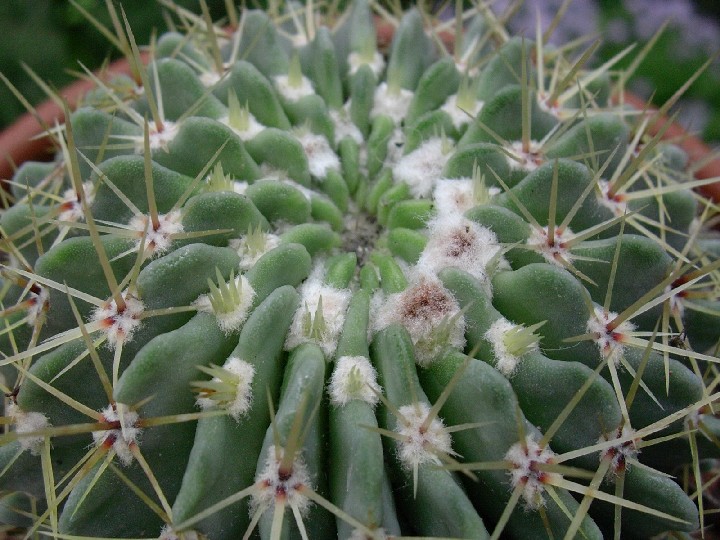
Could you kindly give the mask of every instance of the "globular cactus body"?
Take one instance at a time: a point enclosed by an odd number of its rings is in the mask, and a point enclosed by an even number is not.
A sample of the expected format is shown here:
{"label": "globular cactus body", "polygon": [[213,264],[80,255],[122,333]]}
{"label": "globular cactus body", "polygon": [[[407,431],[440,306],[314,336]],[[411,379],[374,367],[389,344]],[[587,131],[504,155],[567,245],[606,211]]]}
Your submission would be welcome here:
{"label": "globular cactus body", "polygon": [[145,67],[136,62],[142,84],[127,95],[104,82],[54,135],[60,151],[52,164],[23,164],[10,186],[17,203],[0,218],[8,262],[4,265],[2,349],[9,429],[2,437],[0,486],[7,491],[1,519],[32,532],[98,537],[227,538],[386,538],[400,535],[449,538],[648,537],[671,531],[690,532],[704,522],[692,491],[670,475],[701,479],[700,465],[719,457],[713,408],[719,325],[717,241],[703,229],[713,210],[694,193],[681,152],[644,132],[653,119],[610,103],[612,80],[605,67],[590,72],[539,42],[507,37],[490,12],[479,8],[456,28],[455,54],[443,53],[419,10],[401,14],[388,54],[378,52],[369,3],[357,0],[345,14],[327,13],[288,5],[285,12],[246,11],[231,34],[179,9],[191,31],[160,36]]}

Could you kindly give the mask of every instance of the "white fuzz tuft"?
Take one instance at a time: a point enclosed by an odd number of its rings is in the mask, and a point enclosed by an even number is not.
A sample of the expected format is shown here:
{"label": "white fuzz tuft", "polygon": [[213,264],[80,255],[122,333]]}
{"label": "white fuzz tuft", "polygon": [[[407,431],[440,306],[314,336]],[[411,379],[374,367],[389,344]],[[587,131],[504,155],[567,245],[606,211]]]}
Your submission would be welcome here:
{"label": "white fuzz tuft", "polygon": [[435,418],[425,427],[426,422],[431,410],[427,404],[418,402],[414,404],[400,407],[396,432],[406,439],[400,442],[399,457],[403,465],[409,469],[413,469],[419,465],[425,463],[442,464],[439,455],[454,455],[451,445],[451,438],[441,419]]}
{"label": "white fuzz tuft", "polygon": [[625,471],[629,466],[629,461],[636,459],[639,452],[637,445],[637,441],[633,436],[636,432],[630,427],[625,424],[622,428],[618,428],[615,432],[609,435],[605,435],[598,440],[598,444],[613,440],[629,438],[628,440],[606,449],[600,452],[600,459],[611,459],[611,464],[609,474],[612,478]]}
{"label": "white fuzz tuft", "polygon": [[[75,222],[84,221],[84,212],[76,191],[73,189],[67,189],[63,194],[63,202],[60,206],[61,211],[58,216],[59,221]],[[93,182],[83,182],[83,195],[88,206],[92,205],[95,196]]]}
{"label": "white fuzz tuft", "polygon": [[309,169],[312,176],[319,179],[325,178],[330,170],[340,170],[340,160],[330,146],[326,138],[322,135],[316,134],[309,131],[305,131],[301,133],[296,133],[297,138],[303,147],[308,160]]}
{"label": "white fuzz tuft", "polygon": [[120,312],[114,299],[110,300],[105,306],[96,308],[93,312],[91,318],[91,322],[100,322],[102,331],[106,334],[109,346],[114,349],[119,345],[131,340],[134,332],[141,326],[141,315],[143,314],[145,307],[142,301],[132,295],[126,290],[122,293],[122,297],[125,303],[125,309]]}
{"label": "white fuzz tuft", "polygon": [[382,82],[377,86],[374,96],[374,104],[371,113],[372,118],[381,115],[385,115],[390,117],[394,121],[397,126],[406,116],[413,97],[413,92],[402,88],[396,93],[390,92],[386,82]]}
{"label": "white fuzz tuft", "polygon": [[280,467],[284,449],[277,450],[272,444],[268,449],[265,468],[256,478],[256,485],[258,489],[254,492],[250,509],[253,514],[259,509],[265,509],[279,502],[298,509],[301,514],[306,514],[311,503],[307,496],[302,493],[302,489],[306,487],[311,488],[310,477],[305,464],[299,457],[295,457],[289,472],[281,475]]}
{"label": "white fuzz tuft", "polygon": [[504,147],[508,154],[506,158],[511,168],[516,170],[519,169],[530,172],[535,170],[544,162],[540,151],[541,147],[536,140],[530,141],[529,151],[524,151],[522,142],[518,141],[511,143],[509,147]]}
{"label": "white fuzz tuft", "polygon": [[256,120],[252,113],[247,112],[247,126],[243,129],[239,129],[231,123],[229,116],[222,117],[218,121],[231,128],[236,135],[243,141],[247,141],[252,139],[261,132],[267,128]]}
{"label": "white fuzz tuft", "polygon": [[593,340],[597,345],[600,351],[601,357],[618,366],[624,352],[624,347],[623,342],[624,338],[635,330],[635,325],[627,321],[622,323],[612,330],[608,329],[609,323],[614,320],[617,314],[612,312],[605,312],[603,308],[599,306],[595,306],[594,313],[588,321],[586,326],[587,332],[593,334]]}
{"label": "white fuzz tuft", "polygon": [[115,405],[110,405],[101,411],[102,417],[102,421],[115,424],[117,428],[100,431],[94,431],[92,435],[96,445],[99,446],[112,447],[123,465],[127,466],[131,464],[133,460],[133,455],[130,447],[136,443],[142,430],[136,426],[140,417],[137,413],[129,410],[122,404]]}
{"label": "white fuzz tuft", "polygon": [[447,98],[447,99],[440,109],[449,115],[454,126],[458,129],[465,125],[470,123],[477,115],[483,107],[484,102],[476,100],[473,103],[471,108],[461,109],[457,102],[458,97],[457,94],[453,94]]}
{"label": "white fuzz tuft", "polygon": [[[513,375],[524,354],[519,356],[510,351],[507,345],[507,337],[522,327],[512,323],[506,319],[501,317],[492,324],[485,334],[485,339],[492,345],[496,363],[496,368],[505,376],[509,378]],[[525,353],[538,349],[537,341],[529,345]]]}
{"label": "white fuzz tuft", "polygon": [[[144,214],[134,216],[130,221],[128,225],[129,229],[137,231],[141,235],[147,231],[144,242],[145,250],[148,255],[155,257],[163,254],[168,251],[172,243],[172,236],[185,231],[182,224],[180,212],[175,211],[167,214],[162,214],[158,216],[158,220],[159,226],[156,228],[152,225],[150,217]],[[140,237],[136,242],[136,248],[139,248],[143,241]]]}
{"label": "white fuzz tuft", "polygon": [[531,435],[528,435],[524,442],[519,442],[510,447],[505,456],[505,460],[510,462],[514,468],[510,471],[512,487],[523,486],[522,495],[527,508],[531,510],[537,510],[545,505],[543,494],[545,490],[544,484],[548,483],[554,479],[560,479],[560,474],[543,471],[538,465],[554,463],[555,453],[548,448],[541,448]]}
{"label": "white fuzz tuft", "polygon": [[441,178],[443,169],[450,155],[445,146],[447,142],[437,136],[426,141],[413,151],[401,157],[393,169],[393,176],[396,183],[405,182],[409,187],[414,197],[429,197],[432,193],[436,181]]}
{"label": "white fuzz tuft", "polygon": [[254,238],[248,238],[249,234],[237,239],[230,240],[229,247],[236,250],[240,258],[239,268],[244,271],[249,270],[259,259],[263,255],[279,245],[281,239],[276,234],[260,232],[254,234]]}
{"label": "white fuzz tuft", "polygon": [[241,275],[226,283],[224,288],[217,289],[208,294],[202,295],[193,303],[198,311],[215,314],[219,328],[228,335],[239,330],[249,314],[256,293],[245,276]]}
{"label": "white fuzz tuft", "polygon": [[29,293],[32,295],[29,299],[30,304],[27,310],[27,322],[28,326],[34,327],[39,320],[43,320],[45,316],[45,313],[49,306],[49,289],[37,286],[39,287],[39,293]]}
{"label": "white fuzz tuft", "polygon": [[383,57],[379,52],[375,51],[371,59],[368,59],[366,54],[356,52],[352,52],[348,55],[349,73],[351,75],[355,74],[363,65],[368,65],[376,77],[379,77],[385,66],[385,62]]}
{"label": "white fuzz tuft", "polygon": [[566,266],[562,263],[572,262],[574,257],[565,244],[573,234],[569,228],[563,230],[556,228],[554,232],[554,238],[552,244],[549,242],[548,231],[548,227],[543,227],[541,231],[532,226],[529,238],[527,239],[526,244],[538,253],[544,257],[546,261],[557,266]]}
{"label": "white fuzz tuft", "polygon": [[44,442],[44,436],[23,437],[24,434],[41,431],[51,426],[47,417],[43,414],[39,412],[26,412],[21,409],[14,403],[10,403],[7,410],[7,414],[12,419],[15,424],[15,430],[18,435],[18,440],[22,450],[29,450],[32,455],[39,455],[42,446]]}
{"label": "white fuzz tuft", "polygon": [[311,277],[301,286],[301,304],[295,314],[285,342],[285,350],[291,350],[301,343],[311,342],[317,344],[328,358],[334,354],[342,327],[345,320],[346,311],[352,294],[349,289],[339,289],[325,285],[317,278]]}
{"label": "white fuzz tuft", "polygon": [[433,197],[436,211],[438,216],[453,215],[461,215],[472,208],[477,205],[474,194],[473,182],[472,179],[466,178],[455,179],[441,178],[436,181],[433,193]]}
{"label": "white fuzz tuft", "polygon": [[340,110],[330,109],[330,116],[334,125],[335,145],[339,144],[344,138],[349,137],[360,146],[365,142],[362,134],[355,124],[352,121],[350,117],[346,106]]}
{"label": "white fuzz tuft", "polygon": [[367,357],[360,356],[343,356],[338,359],[329,384],[329,393],[332,404],[339,406],[344,405],[354,400],[360,400],[375,406],[379,400],[377,393],[381,393],[381,389],[377,382],[377,374]]}
{"label": "white fuzz tuft", "polygon": [[[157,131],[154,123],[149,123],[149,146],[151,151],[161,149],[168,153],[168,145],[175,137],[179,131],[179,125],[174,122],[165,120],[163,123],[163,131]],[[135,152],[139,154],[144,153],[144,135],[131,137],[135,142]]]}
{"label": "white fuzz tuft", "polygon": [[[203,410],[209,409],[219,405],[228,410],[229,415],[239,422],[240,418],[246,414],[252,405],[252,383],[255,373],[255,369],[253,365],[237,357],[230,357],[221,368],[216,368],[223,373],[213,377],[212,381],[218,388],[222,386],[221,391],[211,392],[201,392],[196,402]],[[224,395],[216,395],[220,393]]]}
{"label": "white fuzz tuft", "polygon": [[604,206],[611,210],[615,216],[621,216],[627,214],[628,208],[625,198],[622,194],[611,196],[609,192],[610,190],[610,183],[606,180],[599,180],[598,184],[600,188],[600,193],[598,196],[598,201]]}
{"label": "white fuzz tuft", "polygon": [[248,187],[249,187],[249,183],[246,181],[233,181],[233,192],[237,193],[238,194],[243,195],[245,194]]}
{"label": "white fuzz tuft", "polygon": [[[673,294],[668,297],[668,301],[671,313],[681,319],[683,319],[685,311],[685,306],[683,301],[683,297],[679,294]],[[666,294],[670,292],[673,288],[672,284],[667,286],[666,286],[663,292]]]}
{"label": "white fuzz tuft", "polygon": [[300,84],[295,86],[290,84],[289,77],[288,75],[279,75],[274,77],[275,87],[284,99],[291,102],[295,102],[304,97],[315,94],[315,91],[310,80],[303,75]]}
{"label": "white fuzz tuft", "polygon": [[166,524],[161,530],[160,537],[159,535],[158,540],[200,540],[203,538],[200,534],[193,530],[186,530],[179,532],[174,531],[171,526]]}
{"label": "white fuzz tuft", "polygon": [[491,230],[456,214],[446,214],[435,219],[429,225],[429,240],[417,263],[417,267],[421,272],[433,274],[438,272],[444,268],[451,267],[458,268],[479,279],[490,296],[491,288],[487,267],[491,260],[496,257],[501,249],[496,236]]}
{"label": "white fuzz tuft", "polygon": [[416,363],[422,366],[428,366],[444,348],[449,345],[461,350],[465,344],[464,332],[465,324],[460,308],[452,294],[444,288],[440,281],[434,276],[422,274],[408,288],[401,292],[389,295],[377,311],[377,315],[373,321],[373,330],[378,331],[394,323],[401,323],[407,330],[415,347]]}

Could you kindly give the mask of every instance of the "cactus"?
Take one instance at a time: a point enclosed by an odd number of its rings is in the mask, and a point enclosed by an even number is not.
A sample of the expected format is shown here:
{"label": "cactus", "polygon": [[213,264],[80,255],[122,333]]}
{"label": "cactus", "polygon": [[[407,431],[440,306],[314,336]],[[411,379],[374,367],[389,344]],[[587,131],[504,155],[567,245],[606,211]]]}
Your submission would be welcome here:
{"label": "cactus", "polygon": [[[614,103],[630,73],[613,73],[613,61],[593,70],[584,66],[592,51],[546,47],[539,29],[535,40],[510,37],[488,9],[478,6],[444,22],[417,8],[403,13],[373,6],[396,31],[388,51],[379,50],[369,1],[357,0],[343,13],[313,5],[271,4],[269,11],[228,9],[232,31],[213,25],[209,17],[174,8],[182,29],[158,37],[144,66],[131,30],[110,2],[116,32],[104,31],[127,53],[140,83],[124,77],[100,80],[64,125],[47,127],[58,148],[54,162],[22,164],[9,184],[14,205],[3,212],[2,367],[6,431],[0,437],[1,520],[10,527],[65,538],[386,538],[404,536],[459,538],[617,538],[689,533],[705,525],[702,472],[720,457],[720,428],[713,413],[720,332],[718,239],[707,231],[717,208],[697,195],[684,153],[648,130],[673,102],[654,114]],[[454,36],[454,53],[440,39],[447,30]]]}

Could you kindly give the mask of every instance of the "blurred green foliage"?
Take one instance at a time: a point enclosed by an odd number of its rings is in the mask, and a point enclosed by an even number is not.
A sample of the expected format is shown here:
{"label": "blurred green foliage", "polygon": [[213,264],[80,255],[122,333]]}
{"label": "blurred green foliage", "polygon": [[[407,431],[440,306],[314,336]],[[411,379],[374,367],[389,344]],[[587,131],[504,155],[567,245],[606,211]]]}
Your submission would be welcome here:
{"label": "blurred green foliage", "polygon": [[[77,73],[82,71],[78,61],[92,69],[102,64],[103,60],[117,58],[119,54],[101,33],[95,29],[69,0],[0,0],[0,70],[32,104],[36,104],[47,97],[22,68],[24,63],[53,87],[61,88],[77,78]],[[123,0],[122,4],[139,45],[148,43],[153,30],[159,33],[166,29],[162,6],[154,0]],[[0,84],[0,128],[4,127],[25,111],[24,107],[5,85]],[[80,5],[107,27],[111,26],[105,0],[76,0]],[[207,0],[213,19],[219,19],[225,15],[224,0]],[[199,0],[175,0],[176,4],[199,12]]]}
{"label": "blurred green foliage", "polygon": [[[671,0],[663,0],[665,9],[659,13],[646,13],[648,19],[658,18],[653,25],[659,27],[664,21],[664,16],[669,13],[668,26],[648,55],[638,67],[630,87],[645,97],[652,96],[653,102],[659,105],[665,103],[704,63],[720,41],[718,30],[720,21],[720,0],[697,0],[693,1],[698,19],[686,20],[682,9],[673,10]],[[691,131],[698,131],[697,115],[702,114],[703,129],[700,134],[706,141],[720,141],[720,62],[716,61],[701,74],[684,95],[679,105],[682,121]],[[644,45],[642,38],[636,31],[640,23],[648,24],[649,20],[638,21],[630,8],[632,0],[598,0],[602,20],[598,23],[603,36],[603,44],[600,51],[600,57],[603,62],[618,53],[629,44],[637,41],[636,53]],[[627,35],[623,41],[612,41],[613,29],[619,23],[624,23]],[[683,118],[692,102],[703,105],[698,111]],[[619,69],[627,68],[635,57],[633,53],[618,64]],[[702,28],[693,25],[693,23],[702,23]],[[641,0],[640,4],[652,2]],[[699,36],[707,36],[706,41]],[[704,47],[698,45],[702,40]]]}

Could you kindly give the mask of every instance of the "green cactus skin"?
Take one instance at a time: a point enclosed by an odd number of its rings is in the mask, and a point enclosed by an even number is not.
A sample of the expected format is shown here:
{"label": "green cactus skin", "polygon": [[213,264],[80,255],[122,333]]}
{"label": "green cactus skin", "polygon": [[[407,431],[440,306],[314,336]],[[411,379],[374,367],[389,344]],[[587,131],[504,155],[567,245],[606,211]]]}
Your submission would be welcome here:
{"label": "green cactus skin", "polygon": [[[53,135],[60,149],[53,163],[23,163],[9,185],[15,204],[0,215],[4,252],[0,346],[6,432],[0,436],[1,524],[61,538],[301,538],[382,539],[398,537],[487,538],[643,538],[690,533],[705,524],[703,501],[681,478],[701,481],[701,470],[720,458],[718,421],[713,415],[720,334],[719,241],[705,227],[717,211],[695,195],[683,152],[644,132],[653,119],[607,101],[623,82],[603,67],[591,72],[538,42],[508,36],[486,9],[473,10],[456,32],[454,55],[439,48],[432,15],[415,9],[399,15],[389,52],[378,52],[370,2],[355,0],[345,14],[292,5],[230,13],[239,26],[234,32],[208,27],[209,20],[178,9],[175,13],[191,30],[160,35],[129,101],[103,82]],[[136,60],[137,47],[128,28],[119,40]]]}

